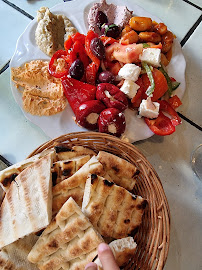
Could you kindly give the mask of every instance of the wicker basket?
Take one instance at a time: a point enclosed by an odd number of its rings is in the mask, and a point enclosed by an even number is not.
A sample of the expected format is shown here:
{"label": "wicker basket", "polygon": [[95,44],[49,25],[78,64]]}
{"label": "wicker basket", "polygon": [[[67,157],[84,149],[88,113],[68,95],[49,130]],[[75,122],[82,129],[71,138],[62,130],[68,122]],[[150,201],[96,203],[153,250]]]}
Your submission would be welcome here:
{"label": "wicker basket", "polygon": [[39,147],[28,156],[30,157],[44,150],[52,147],[55,142],[68,143],[70,146],[79,145],[88,147],[96,151],[103,150],[112,153],[121,157],[136,165],[140,172],[136,186],[134,190],[134,194],[140,195],[148,200],[148,205],[145,210],[142,224],[134,237],[137,244],[137,248],[133,258],[124,269],[140,269],[144,270],[163,269],[167,258],[169,248],[170,236],[170,216],[169,207],[160,179],[152,166],[136,147],[115,137],[103,133],[91,132],[83,132],[79,133],[70,133],[49,141]]}

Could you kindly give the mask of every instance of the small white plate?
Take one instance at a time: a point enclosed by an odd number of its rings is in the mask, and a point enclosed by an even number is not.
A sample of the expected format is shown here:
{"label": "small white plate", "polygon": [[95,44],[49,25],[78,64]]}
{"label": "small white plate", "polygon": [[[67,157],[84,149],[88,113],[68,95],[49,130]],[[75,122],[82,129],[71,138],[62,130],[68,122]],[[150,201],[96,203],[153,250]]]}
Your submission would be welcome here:
{"label": "small white plate", "polygon": [[[26,118],[41,128],[49,137],[54,138],[64,134],[72,132],[87,131],[85,128],[82,128],[77,125],[72,118],[74,115],[69,105],[63,112],[62,112],[52,116],[35,116],[25,112],[23,109],[22,100],[22,95],[16,88],[13,82],[11,80],[11,87],[14,98],[21,108]],[[47,60],[51,59],[41,51],[37,46],[35,40],[35,31],[38,23],[35,18],[27,27],[23,33],[18,39],[15,52],[10,63],[10,67],[18,67],[27,62],[38,59]],[[56,5],[50,11],[56,14],[64,14],[69,18],[78,30],[80,32],[86,34],[87,32],[87,15],[90,8],[95,1],[91,0],[87,0],[83,1],[79,0],[75,0]],[[173,54],[171,62],[169,63],[168,70],[169,75],[173,77],[181,83],[179,88],[175,92],[181,100],[185,91],[185,69],[186,65],[180,44],[176,38],[173,47]],[[145,139],[151,137],[153,134],[145,123],[143,119],[137,118],[135,112],[129,109],[125,110],[126,124],[126,129],[123,135],[128,138],[130,142],[133,142]],[[157,22],[161,22],[161,20],[149,13],[139,6],[133,3],[129,0],[121,1],[123,0],[114,0],[112,1],[107,1],[119,5],[126,5],[129,10],[133,10],[135,15],[150,17]]]}

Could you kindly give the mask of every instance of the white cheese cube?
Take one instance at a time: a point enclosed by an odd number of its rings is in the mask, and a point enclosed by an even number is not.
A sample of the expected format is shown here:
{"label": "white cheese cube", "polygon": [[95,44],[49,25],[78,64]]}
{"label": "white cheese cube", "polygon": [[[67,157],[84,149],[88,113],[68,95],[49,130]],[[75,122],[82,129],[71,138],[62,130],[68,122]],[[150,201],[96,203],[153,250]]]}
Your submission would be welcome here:
{"label": "white cheese cube", "polygon": [[138,85],[134,82],[130,80],[125,80],[123,84],[120,89],[123,93],[124,93],[131,99],[136,95],[137,91],[140,87],[139,85]]}
{"label": "white cheese cube", "polygon": [[159,67],[160,66],[161,56],[161,50],[158,48],[145,48],[147,49],[143,49],[143,51],[139,58],[140,58],[141,61],[145,61],[146,63],[155,67]]}
{"label": "white cheese cube", "polygon": [[145,100],[143,99],[140,105],[139,110],[139,115],[152,119],[155,118],[157,118],[159,114],[159,110],[160,104],[157,102],[153,102],[152,103],[151,98],[147,98],[147,100]]}
{"label": "white cheese cube", "polygon": [[134,64],[125,64],[119,71],[118,75],[123,79],[125,79],[135,81],[137,80],[140,74],[141,70],[142,69],[138,66]]}

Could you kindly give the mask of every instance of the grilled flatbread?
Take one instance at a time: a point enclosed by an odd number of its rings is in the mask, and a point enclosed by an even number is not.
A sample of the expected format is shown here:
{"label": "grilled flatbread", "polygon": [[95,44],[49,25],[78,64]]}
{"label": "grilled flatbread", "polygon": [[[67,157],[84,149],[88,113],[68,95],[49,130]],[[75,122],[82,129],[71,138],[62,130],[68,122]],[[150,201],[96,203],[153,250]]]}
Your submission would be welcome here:
{"label": "grilled flatbread", "polygon": [[36,235],[32,234],[30,235],[25,237],[3,248],[0,252],[0,269],[3,270],[31,270],[36,270],[38,269],[35,264],[30,263],[27,259],[27,257],[30,251],[36,242],[38,238]]}
{"label": "grilled flatbread", "polygon": [[56,158],[54,149],[48,149],[50,150],[45,150],[43,151],[39,154],[35,155],[32,157],[24,160],[13,165],[8,167],[0,172],[0,185],[6,193],[8,190],[12,181],[26,168],[42,157],[50,153],[53,155],[53,160],[57,159]]}
{"label": "grilled flatbread", "polygon": [[54,163],[53,162],[52,173],[53,184],[54,186],[64,180],[70,177],[77,171],[86,163],[90,160],[90,155],[82,155],[84,156],[79,156],[74,158],[62,161],[58,161]]}
{"label": "grilled flatbread", "polygon": [[107,152],[101,151],[100,151],[97,156],[98,161],[103,165],[105,170],[108,173],[105,176],[109,175],[113,182],[127,189],[127,190],[131,190],[134,188],[136,181],[136,177],[139,173],[139,170],[134,165],[123,159]]}
{"label": "grilled flatbread", "polygon": [[55,148],[56,153],[58,161],[59,160],[67,160],[76,157],[84,155],[90,155],[90,157],[97,154],[94,151],[86,147],[80,146],[74,146],[70,148],[68,144],[62,143],[64,144],[59,144],[57,143],[54,148]]}
{"label": "grilled flatbread", "polygon": [[78,205],[81,206],[82,204],[84,189],[87,178],[89,174],[93,174],[94,173],[99,174],[103,174],[103,167],[101,163],[97,160],[95,156],[94,156],[83,166],[74,174],[70,177],[61,182],[55,186],[53,188],[53,214],[57,213],[62,206],[65,202],[67,200],[71,197],[75,200]]}
{"label": "grilled flatbread", "polygon": [[[73,264],[78,263],[74,259],[78,259],[81,264],[83,260],[85,263],[90,262],[92,257],[94,258],[96,254],[96,250],[98,245],[103,241],[102,237],[96,232],[92,225],[82,212],[80,208],[72,198],[69,198],[59,211],[55,218],[50,224],[43,232],[36,243],[31,251],[28,256],[28,260],[33,263],[37,264],[38,268],[42,270],[57,269],[71,269],[71,260]],[[86,256],[90,256],[90,261],[89,258],[86,262]],[[61,268],[63,264],[66,268]],[[92,256],[89,254],[92,253]]]}
{"label": "grilled flatbread", "polygon": [[52,215],[52,186],[51,169],[53,158],[53,154],[48,154],[48,155],[40,159],[28,167],[19,174],[11,184],[10,187],[5,196],[0,209],[0,249],[5,246],[31,233],[39,231],[47,226],[50,222]]}
{"label": "grilled flatbread", "polygon": [[[125,238],[124,238],[112,241],[109,245],[113,253],[117,263],[119,267],[124,267],[134,255],[135,250],[137,246],[137,245],[132,237],[127,237]],[[99,270],[103,270],[102,265],[99,258],[98,258],[94,261],[98,266]]]}
{"label": "grilled flatbread", "polygon": [[82,210],[89,219],[95,228],[102,236],[107,237],[111,237],[117,239],[125,237],[133,233],[134,230],[141,224],[142,218],[147,201],[140,196],[136,196],[132,194],[125,189],[101,177],[94,174],[90,175],[86,182],[84,193],[82,206]]}

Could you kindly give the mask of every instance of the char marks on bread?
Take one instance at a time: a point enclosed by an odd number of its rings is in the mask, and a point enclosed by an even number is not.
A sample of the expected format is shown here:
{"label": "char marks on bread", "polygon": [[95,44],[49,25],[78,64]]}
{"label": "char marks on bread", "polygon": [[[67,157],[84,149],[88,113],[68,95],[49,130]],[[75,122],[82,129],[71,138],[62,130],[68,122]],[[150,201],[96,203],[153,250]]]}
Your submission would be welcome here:
{"label": "char marks on bread", "polygon": [[83,199],[82,208],[83,213],[87,216],[93,225],[100,234],[104,237],[111,237],[117,239],[126,237],[134,232],[138,228],[142,221],[142,216],[147,203],[145,199],[140,196],[134,195],[122,187],[118,186],[102,177],[93,174],[88,177],[86,182]]}
{"label": "char marks on bread", "polygon": [[7,245],[12,243],[25,236],[38,231],[44,228],[49,224],[52,217],[52,185],[51,168],[53,161],[53,154],[49,154],[37,161],[28,167],[19,174],[11,184],[5,196],[0,209],[0,249]]}
{"label": "char marks on bread", "polygon": [[[73,269],[73,265],[77,263],[82,263],[83,260],[85,264],[91,261],[96,255],[97,251],[97,247],[103,240],[101,236],[97,233],[88,219],[82,212],[80,208],[72,198],[69,198],[62,207],[58,213],[55,218],[50,224],[43,232],[36,243],[31,251],[28,256],[28,260],[33,263],[37,264],[38,268],[42,270],[55,269]],[[65,264],[69,268],[62,268]]]}

